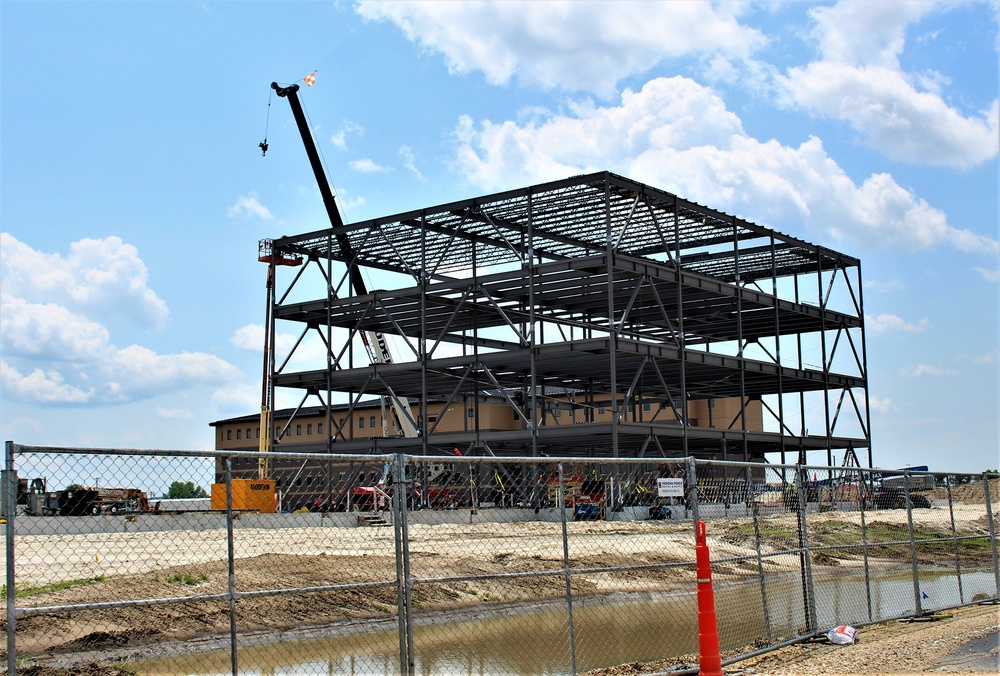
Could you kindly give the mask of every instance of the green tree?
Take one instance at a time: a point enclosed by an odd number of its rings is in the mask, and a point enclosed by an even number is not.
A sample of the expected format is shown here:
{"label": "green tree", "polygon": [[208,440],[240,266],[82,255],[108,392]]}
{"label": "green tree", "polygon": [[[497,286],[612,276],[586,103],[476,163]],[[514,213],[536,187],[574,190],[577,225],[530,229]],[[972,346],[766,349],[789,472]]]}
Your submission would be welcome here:
{"label": "green tree", "polygon": [[201,498],[208,497],[208,493],[202,487],[195,485],[192,481],[184,482],[174,481],[168,489],[167,498]]}

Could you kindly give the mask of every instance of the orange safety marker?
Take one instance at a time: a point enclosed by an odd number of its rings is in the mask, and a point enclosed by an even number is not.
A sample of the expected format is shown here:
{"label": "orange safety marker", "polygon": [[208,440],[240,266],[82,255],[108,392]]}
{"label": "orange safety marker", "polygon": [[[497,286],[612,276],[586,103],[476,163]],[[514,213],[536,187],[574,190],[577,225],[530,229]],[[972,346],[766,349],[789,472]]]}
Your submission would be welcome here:
{"label": "orange safety marker", "polygon": [[704,676],[723,676],[720,650],[711,574],[710,557],[706,539],[706,527],[704,521],[698,521],[696,527],[696,562],[700,656],[699,661],[699,675]]}

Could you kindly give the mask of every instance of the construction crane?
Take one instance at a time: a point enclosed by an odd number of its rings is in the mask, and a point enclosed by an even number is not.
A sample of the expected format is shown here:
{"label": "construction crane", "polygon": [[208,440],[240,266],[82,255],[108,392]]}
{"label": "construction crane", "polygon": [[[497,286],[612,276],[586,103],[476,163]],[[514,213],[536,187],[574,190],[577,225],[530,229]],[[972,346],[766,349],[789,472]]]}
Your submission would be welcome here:
{"label": "construction crane", "polygon": [[[286,98],[290,105],[312,169],[318,185],[331,225],[335,228],[342,228],[344,224],[325,173],[302,107],[297,95],[299,87],[296,83],[284,88],[273,81],[271,87],[280,98]],[[399,436],[413,438],[419,435],[409,411],[409,405],[391,391],[387,398],[392,412],[392,420]],[[382,333],[374,331],[362,331],[361,337],[370,358],[374,364],[393,364],[386,339]],[[357,265],[349,265],[350,281],[356,293],[362,295],[367,293],[367,286]],[[349,261],[353,259],[354,252],[347,236],[342,232],[337,232],[336,239],[344,259]]]}

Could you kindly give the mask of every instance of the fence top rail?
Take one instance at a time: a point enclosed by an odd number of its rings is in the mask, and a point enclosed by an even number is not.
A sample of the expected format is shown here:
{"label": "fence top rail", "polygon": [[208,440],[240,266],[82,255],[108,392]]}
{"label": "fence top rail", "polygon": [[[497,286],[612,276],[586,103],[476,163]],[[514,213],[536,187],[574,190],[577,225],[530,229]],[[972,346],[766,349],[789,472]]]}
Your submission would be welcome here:
{"label": "fence top rail", "polygon": [[962,472],[919,470],[906,468],[895,469],[817,465],[785,464],[704,459],[688,457],[666,458],[636,458],[519,456],[469,455],[440,454],[436,455],[420,455],[397,453],[379,454],[273,451],[263,453],[259,451],[169,449],[135,448],[69,447],[22,444],[7,440],[6,449],[15,455],[35,453],[78,455],[147,456],[256,459],[266,454],[267,458],[297,460],[326,460],[342,462],[374,461],[391,464],[400,454],[406,463],[448,463],[461,464],[500,463],[545,465],[549,466],[586,464],[601,465],[683,465],[693,462],[695,466],[708,466],[756,469],[876,474],[882,477],[929,476],[939,477],[954,476],[972,476],[986,479],[997,478],[1000,474],[989,471],[979,472]]}
{"label": "fence top rail", "polygon": [[969,476],[995,478],[1000,477],[1000,473],[989,470],[981,472],[961,472],[942,470],[924,470],[913,468],[905,468],[895,469],[849,466],[809,465],[769,463],[703,459],[694,458],[694,463],[698,466],[707,466],[754,467],[778,470],[795,470],[849,472],[854,473],[877,474],[883,477],[926,476],[944,477],[949,476]]}
{"label": "fence top rail", "polygon": [[358,460],[375,460],[389,462],[395,458],[395,454],[375,455],[340,454],[305,452],[293,452],[271,451],[264,453],[257,451],[199,450],[122,448],[37,446],[14,443],[13,448],[14,455],[31,453],[46,454],[136,456],[155,456],[213,458],[258,458],[265,454],[267,458],[280,459],[317,459],[345,461]]}

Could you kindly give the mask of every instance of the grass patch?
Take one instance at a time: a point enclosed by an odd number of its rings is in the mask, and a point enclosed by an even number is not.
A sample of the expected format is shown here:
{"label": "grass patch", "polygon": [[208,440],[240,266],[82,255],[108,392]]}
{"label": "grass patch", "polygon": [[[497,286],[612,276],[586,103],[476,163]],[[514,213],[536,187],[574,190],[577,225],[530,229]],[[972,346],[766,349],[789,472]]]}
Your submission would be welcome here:
{"label": "grass patch", "polygon": [[[786,528],[771,526],[765,523],[760,523],[758,529],[761,539],[765,541],[774,539],[783,541],[797,537],[795,532]],[[742,534],[751,538],[755,536],[754,528],[752,524],[738,524],[737,527]]]}
{"label": "grass patch", "polygon": [[[31,585],[15,586],[15,598],[19,598],[43,594],[69,588],[75,586],[105,581],[108,578],[104,575],[100,575],[89,578],[70,580],[64,581],[38,586]],[[0,585],[0,596],[6,597],[7,589],[7,585]]]}
{"label": "grass patch", "polygon": [[166,578],[166,581],[170,583],[178,583],[192,586],[208,580],[210,578],[205,574],[192,575],[177,573]]}

